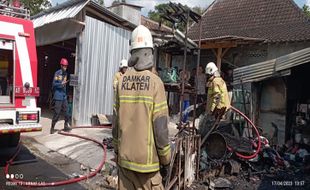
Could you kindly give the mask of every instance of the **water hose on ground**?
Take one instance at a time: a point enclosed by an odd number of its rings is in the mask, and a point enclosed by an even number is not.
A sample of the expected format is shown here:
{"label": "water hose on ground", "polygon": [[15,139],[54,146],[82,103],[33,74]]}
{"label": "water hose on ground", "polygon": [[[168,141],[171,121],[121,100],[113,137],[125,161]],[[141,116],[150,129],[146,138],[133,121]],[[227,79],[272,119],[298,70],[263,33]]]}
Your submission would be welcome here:
{"label": "water hose on ground", "polygon": [[[104,165],[106,161],[106,156],[107,152],[106,145],[94,139],[66,132],[61,131],[57,133],[65,136],[69,136],[79,138],[96,143],[97,144],[103,149],[103,157],[100,163],[96,169],[95,171],[91,172],[88,174],[77,178],[73,178],[66,180],[59,181],[53,182],[33,182],[20,180],[12,178],[9,179],[10,181],[15,183],[20,186],[35,187],[50,187],[57,186],[66,185],[74,183],[93,177],[98,173],[100,172]],[[21,144],[19,144],[17,149],[15,153],[12,158],[8,161],[5,167],[5,174],[6,176],[9,172],[9,166],[11,165],[21,149]],[[111,126],[81,126],[77,127],[72,128],[74,129],[83,128],[111,128]]]}
{"label": "water hose on ground", "polygon": [[[251,159],[256,157],[260,151],[261,147],[261,142],[260,135],[257,128],[251,120],[243,113],[239,110],[232,106],[231,105],[231,109],[235,112],[239,114],[252,126],[257,137],[258,143],[257,147],[255,151],[252,155],[244,155],[240,153],[236,152],[234,153],[239,157],[245,159]],[[231,149],[229,146],[228,149]]]}

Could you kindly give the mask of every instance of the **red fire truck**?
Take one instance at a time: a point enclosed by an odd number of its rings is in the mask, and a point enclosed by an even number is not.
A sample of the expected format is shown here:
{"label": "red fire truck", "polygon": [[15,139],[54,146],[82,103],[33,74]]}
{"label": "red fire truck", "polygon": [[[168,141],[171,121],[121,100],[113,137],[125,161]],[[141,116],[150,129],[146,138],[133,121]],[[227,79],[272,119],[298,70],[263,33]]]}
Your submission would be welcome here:
{"label": "red fire truck", "polygon": [[0,3],[0,147],[12,146],[16,146],[19,142],[21,132],[41,131],[42,127],[39,122],[40,121],[41,109],[37,107],[36,99],[39,95],[39,89],[37,86],[37,59],[35,39],[33,24],[30,19],[29,11],[18,6],[12,6]]}

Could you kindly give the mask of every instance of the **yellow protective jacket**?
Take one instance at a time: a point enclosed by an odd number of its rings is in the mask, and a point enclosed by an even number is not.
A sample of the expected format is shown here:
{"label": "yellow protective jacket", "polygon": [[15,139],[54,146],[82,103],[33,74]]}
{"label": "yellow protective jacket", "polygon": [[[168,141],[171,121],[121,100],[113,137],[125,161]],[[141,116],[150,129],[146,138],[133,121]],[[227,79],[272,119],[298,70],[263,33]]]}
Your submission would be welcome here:
{"label": "yellow protective jacket", "polygon": [[160,169],[160,165],[166,165],[170,163],[171,155],[171,151],[168,134],[168,107],[163,83],[160,78],[150,71],[146,70],[142,71],[137,71],[133,69],[126,72],[120,79],[118,84],[115,98],[114,119],[112,132],[113,136],[114,149],[118,156],[118,166],[134,171],[142,173],[148,173],[157,171]]}
{"label": "yellow protective jacket", "polygon": [[211,114],[214,110],[216,108],[220,109],[224,107],[226,107],[226,110],[230,108],[231,105],[230,100],[228,93],[227,87],[225,81],[220,77],[216,77],[212,79],[210,80],[212,81],[208,81],[208,85],[207,102],[206,113],[207,113]]}

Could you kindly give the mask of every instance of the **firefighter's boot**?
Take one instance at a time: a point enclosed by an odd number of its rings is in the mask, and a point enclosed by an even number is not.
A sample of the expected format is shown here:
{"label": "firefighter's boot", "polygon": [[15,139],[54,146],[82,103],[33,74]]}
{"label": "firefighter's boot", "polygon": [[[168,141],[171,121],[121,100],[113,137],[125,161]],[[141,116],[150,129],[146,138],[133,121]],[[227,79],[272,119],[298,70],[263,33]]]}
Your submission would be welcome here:
{"label": "firefighter's boot", "polygon": [[65,122],[64,127],[64,131],[68,132],[72,130],[71,126],[70,128],[67,122],[66,124]]}

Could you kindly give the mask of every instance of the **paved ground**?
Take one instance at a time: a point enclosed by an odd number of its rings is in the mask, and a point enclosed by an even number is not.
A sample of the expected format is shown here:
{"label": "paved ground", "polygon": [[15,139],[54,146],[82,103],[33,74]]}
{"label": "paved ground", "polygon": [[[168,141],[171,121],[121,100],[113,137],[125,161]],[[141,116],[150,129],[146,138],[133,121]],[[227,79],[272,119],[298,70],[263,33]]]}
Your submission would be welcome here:
{"label": "paved ground", "polygon": [[[96,168],[99,163],[102,159],[103,155],[102,149],[94,143],[77,138],[64,136],[57,133],[53,134],[49,134],[50,127],[51,123],[51,119],[52,115],[48,112],[43,112],[42,116],[41,123],[43,127],[43,131],[34,133],[25,133],[21,136],[23,141],[32,142],[37,142],[34,144],[39,144],[51,150],[59,153],[79,162],[84,165],[91,168]],[[83,136],[90,137],[95,139],[101,141],[105,138],[112,138],[112,129],[92,129],[88,128],[86,129],[74,129],[70,132],[76,134]],[[112,150],[107,150],[107,163],[114,165],[116,164],[110,159],[114,158],[114,154]],[[170,123],[169,128],[171,138],[177,132],[176,125]],[[62,130],[64,124],[64,120],[60,120],[56,125],[55,129]]]}
{"label": "paved ground", "polygon": [[[98,164],[99,164],[103,157],[103,152],[101,148],[92,142],[73,137],[64,136],[57,133],[49,134],[50,127],[51,123],[51,114],[43,112],[41,122],[44,131],[36,133],[23,133],[23,140],[32,141],[42,145],[51,150],[59,153],[79,162],[84,165],[91,168],[96,168]],[[96,139],[96,140],[101,141],[105,138],[112,137],[111,129],[91,129],[74,129],[70,132],[72,133]],[[115,163],[110,161],[114,156],[112,151],[107,151],[107,161],[111,164]],[[64,121],[62,120],[57,123],[55,128],[58,130],[63,130]]]}
{"label": "paved ground", "polygon": [[[52,113],[43,111],[41,121],[43,128],[42,132],[28,133],[23,133],[21,137],[23,145],[22,154],[31,157],[37,157],[37,162],[15,165],[10,168],[10,172],[14,174],[22,174],[25,180],[36,181],[47,181],[45,182],[56,181],[71,178],[77,175],[83,175],[96,168],[103,158],[103,151],[99,146],[91,142],[76,138],[61,135],[57,133],[49,135]],[[77,184],[58,187],[53,189],[106,189],[103,185],[104,181],[104,177],[115,164],[111,159],[114,158],[114,154],[112,150],[107,150],[107,162],[102,172],[95,177]],[[91,129],[73,129],[71,133],[93,138],[102,142],[103,139],[112,137],[111,129]],[[0,175],[0,189],[20,189],[18,187],[6,182],[3,171]],[[2,171],[6,160],[13,154],[14,149],[0,151],[5,155],[0,155],[3,163],[0,166]],[[171,138],[178,131],[173,123],[169,124]],[[63,129],[64,121],[62,120],[57,123],[55,128],[59,130]],[[22,160],[26,158],[21,158]]]}
{"label": "paved ground", "polygon": [[[103,152],[102,148],[92,142],[91,142],[77,138],[65,136],[56,133],[54,134],[49,134],[51,122],[51,114],[49,113],[43,112],[41,122],[43,128],[43,132],[27,133],[23,133],[21,137],[23,145],[23,148],[21,154],[27,157],[37,157],[37,161],[32,163],[22,164],[10,167],[10,171],[14,174],[22,174],[25,180],[36,181],[47,181],[45,182],[56,181],[71,178],[78,175],[84,175],[95,169],[103,158]],[[110,160],[114,157],[113,150],[107,150],[107,163],[105,166],[103,171],[95,177],[77,184],[58,187],[53,189],[106,189],[101,186],[104,179],[103,177],[107,172],[115,163]],[[104,138],[111,137],[111,129],[73,129],[71,133],[93,138],[100,141]],[[0,169],[3,171],[5,162],[13,153],[15,149],[6,149],[4,150],[0,150],[0,163],[2,162]],[[6,182],[4,173],[1,171],[0,178],[0,189],[20,189],[18,187]],[[60,130],[63,128],[64,120],[57,122],[56,129]]]}

